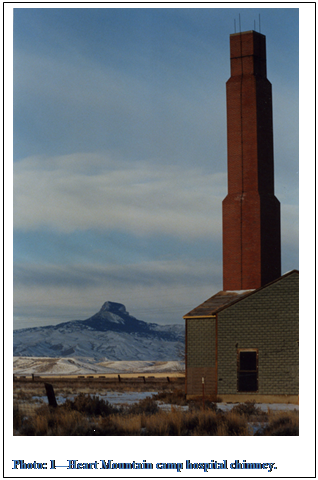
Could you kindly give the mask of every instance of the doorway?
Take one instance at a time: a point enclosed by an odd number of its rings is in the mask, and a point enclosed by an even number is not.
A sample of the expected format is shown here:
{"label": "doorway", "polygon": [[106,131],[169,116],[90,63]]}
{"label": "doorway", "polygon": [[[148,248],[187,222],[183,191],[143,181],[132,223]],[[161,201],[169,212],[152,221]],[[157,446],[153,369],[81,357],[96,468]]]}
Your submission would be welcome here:
{"label": "doorway", "polygon": [[237,353],[237,386],[238,392],[256,392],[258,389],[258,349],[239,349]]}

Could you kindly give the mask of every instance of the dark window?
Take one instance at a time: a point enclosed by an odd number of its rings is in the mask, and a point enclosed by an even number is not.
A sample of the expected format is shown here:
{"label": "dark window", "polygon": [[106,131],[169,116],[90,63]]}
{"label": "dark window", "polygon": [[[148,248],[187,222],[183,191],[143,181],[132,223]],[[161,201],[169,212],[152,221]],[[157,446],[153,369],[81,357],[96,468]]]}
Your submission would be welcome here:
{"label": "dark window", "polygon": [[258,390],[258,354],[257,350],[238,350],[238,392],[254,392]]}

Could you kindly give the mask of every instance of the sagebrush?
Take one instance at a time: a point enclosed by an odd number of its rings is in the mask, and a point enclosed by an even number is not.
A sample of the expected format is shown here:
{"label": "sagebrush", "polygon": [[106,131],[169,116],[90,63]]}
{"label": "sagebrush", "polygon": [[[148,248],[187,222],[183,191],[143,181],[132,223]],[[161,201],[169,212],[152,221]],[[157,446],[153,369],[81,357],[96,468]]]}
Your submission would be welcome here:
{"label": "sagebrush", "polygon": [[[67,400],[64,405],[54,408],[43,405],[35,409],[32,415],[26,415],[16,407],[13,413],[14,435],[33,436],[152,436],[222,436],[281,435],[290,436],[299,434],[298,423],[298,412],[295,410],[291,412],[263,412],[252,403],[239,404],[234,406],[230,411],[224,412],[218,409],[216,404],[208,403],[203,410],[200,402],[187,402],[182,391],[176,391],[174,396],[172,392],[150,396],[130,406],[115,407],[108,402],[96,396],[91,396],[87,394],[79,394],[72,400]],[[165,401],[171,405],[168,411],[158,408],[158,402]]]}

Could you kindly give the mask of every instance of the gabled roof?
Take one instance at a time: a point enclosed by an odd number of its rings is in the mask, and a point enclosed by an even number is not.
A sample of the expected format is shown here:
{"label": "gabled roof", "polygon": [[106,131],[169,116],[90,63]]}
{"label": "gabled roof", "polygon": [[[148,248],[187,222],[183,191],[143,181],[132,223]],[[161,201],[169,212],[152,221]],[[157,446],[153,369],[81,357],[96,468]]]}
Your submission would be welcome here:
{"label": "gabled roof", "polygon": [[269,286],[294,273],[299,273],[298,270],[293,270],[286,273],[282,276],[266,285],[257,289],[252,290],[238,291],[220,291],[200,305],[192,310],[182,317],[185,319],[190,318],[206,318],[213,317],[220,311],[239,301],[244,298]]}
{"label": "gabled roof", "polygon": [[227,306],[251,293],[252,290],[248,290],[240,292],[230,291],[221,291],[216,294],[197,307],[192,310],[182,318],[203,317],[212,317],[223,307]]}

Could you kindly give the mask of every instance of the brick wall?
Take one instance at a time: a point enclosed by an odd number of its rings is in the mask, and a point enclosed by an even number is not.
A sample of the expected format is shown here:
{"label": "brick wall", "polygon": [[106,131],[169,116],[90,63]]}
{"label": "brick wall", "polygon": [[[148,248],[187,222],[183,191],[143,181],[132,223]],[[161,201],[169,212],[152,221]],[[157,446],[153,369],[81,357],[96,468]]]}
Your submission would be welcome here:
{"label": "brick wall", "polygon": [[281,276],[280,213],[280,205],[274,194],[273,132],[272,117],[272,87],[266,76],[266,51],[265,36],[253,31],[230,35],[231,76],[226,85],[227,99],[227,138],[228,160],[228,194],[222,203],[223,231],[223,290],[237,290],[258,288]]}
{"label": "brick wall", "polygon": [[237,394],[237,350],[243,348],[258,348],[258,395],[297,395],[299,387],[298,353],[299,329],[299,277],[296,271],[279,280],[220,312],[218,316],[218,394]]}
{"label": "brick wall", "polygon": [[202,377],[205,377],[205,395],[214,395],[216,390],[215,359],[216,359],[215,340],[215,319],[211,318],[197,319],[187,319],[187,395],[202,395]]}

